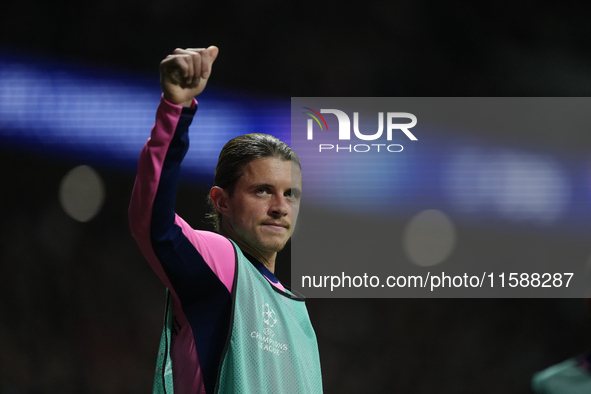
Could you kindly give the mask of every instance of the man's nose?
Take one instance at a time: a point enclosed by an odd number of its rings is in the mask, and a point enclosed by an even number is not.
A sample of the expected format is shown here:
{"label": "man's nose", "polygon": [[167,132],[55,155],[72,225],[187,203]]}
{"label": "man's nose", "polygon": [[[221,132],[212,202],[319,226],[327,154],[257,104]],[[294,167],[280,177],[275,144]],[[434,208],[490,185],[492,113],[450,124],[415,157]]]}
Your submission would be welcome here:
{"label": "man's nose", "polygon": [[282,216],[286,216],[289,212],[291,208],[290,202],[285,196],[281,195],[276,195],[273,199],[272,203],[270,207],[270,210],[273,215]]}

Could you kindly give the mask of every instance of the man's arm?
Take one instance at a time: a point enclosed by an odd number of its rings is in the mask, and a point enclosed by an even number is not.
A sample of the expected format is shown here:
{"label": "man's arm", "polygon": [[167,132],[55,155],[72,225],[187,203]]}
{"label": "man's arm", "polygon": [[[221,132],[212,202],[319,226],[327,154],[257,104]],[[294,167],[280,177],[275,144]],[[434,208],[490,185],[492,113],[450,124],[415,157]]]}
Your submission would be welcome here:
{"label": "man's arm", "polygon": [[187,392],[214,392],[217,373],[230,327],[232,299],[231,293],[235,270],[235,257],[234,250],[229,240],[212,232],[194,230],[174,212],[174,208],[181,163],[189,147],[189,126],[197,109],[194,97],[203,91],[211,72],[211,65],[217,54],[217,48],[211,47],[207,49],[178,49],[162,61],[160,68],[163,97],[157,111],[156,120],[150,138],[142,150],[129,211],[130,227],[142,252],[153,269],[173,295],[173,310],[175,325],[170,353],[173,366],[173,379],[176,390]]}
{"label": "man's arm", "polygon": [[[211,73],[212,64],[219,50],[215,47],[204,49],[178,49],[161,62],[161,84],[163,92],[163,99],[158,108],[155,124],[150,138],[144,147],[140,156],[138,174],[132,195],[129,213],[131,230],[147,260],[163,282],[174,293],[185,293],[185,301],[190,301],[198,296],[193,279],[204,280],[214,273],[229,289],[234,272],[219,272],[213,261],[226,260],[218,252],[228,250],[229,242],[224,238],[208,232],[195,232],[180,218],[174,212],[174,206],[181,162],[188,149],[188,129],[196,109],[196,103],[193,98],[202,92]],[[199,261],[206,262],[214,272],[209,272],[206,264],[195,264]],[[186,283],[193,283],[193,289],[188,295],[189,287]],[[227,261],[234,261],[232,256]],[[217,244],[223,242],[222,246]]]}

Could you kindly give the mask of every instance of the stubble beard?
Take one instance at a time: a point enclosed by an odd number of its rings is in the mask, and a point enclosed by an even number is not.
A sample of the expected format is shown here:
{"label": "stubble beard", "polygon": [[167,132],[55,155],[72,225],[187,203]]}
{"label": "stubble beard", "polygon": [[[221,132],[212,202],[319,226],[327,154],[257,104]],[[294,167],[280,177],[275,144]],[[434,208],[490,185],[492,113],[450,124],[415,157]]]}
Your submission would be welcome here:
{"label": "stubble beard", "polygon": [[[245,228],[235,227],[231,221],[226,226],[222,225],[220,233],[228,238],[234,240],[243,251],[252,255],[258,259],[262,259],[266,260],[269,254],[276,254],[283,249],[289,240],[292,234],[292,227],[290,223],[284,222],[282,224],[285,228],[285,233],[280,233],[274,234],[264,227],[268,221],[261,221],[255,229],[249,231]],[[241,230],[236,231],[237,228]]]}
{"label": "stubble beard", "polygon": [[265,240],[266,237],[263,235],[255,236],[252,243],[250,243],[250,246],[258,250],[263,251],[269,253],[275,253],[279,252],[284,248],[288,241],[291,236],[291,233],[289,227],[285,230],[289,233],[289,236],[279,241],[275,241],[274,239],[270,239],[266,241]]}

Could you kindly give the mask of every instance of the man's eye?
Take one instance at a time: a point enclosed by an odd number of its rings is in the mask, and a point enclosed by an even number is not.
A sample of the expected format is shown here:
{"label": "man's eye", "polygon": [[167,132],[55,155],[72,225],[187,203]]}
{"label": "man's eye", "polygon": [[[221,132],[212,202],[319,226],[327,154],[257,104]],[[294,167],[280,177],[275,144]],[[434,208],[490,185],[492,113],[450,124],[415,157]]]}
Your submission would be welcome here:
{"label": "man's eye", "polygon": [[263,194],[267,193],[267,189],[261,188],[259,189],[257,189],[256,193],[259,194]]}

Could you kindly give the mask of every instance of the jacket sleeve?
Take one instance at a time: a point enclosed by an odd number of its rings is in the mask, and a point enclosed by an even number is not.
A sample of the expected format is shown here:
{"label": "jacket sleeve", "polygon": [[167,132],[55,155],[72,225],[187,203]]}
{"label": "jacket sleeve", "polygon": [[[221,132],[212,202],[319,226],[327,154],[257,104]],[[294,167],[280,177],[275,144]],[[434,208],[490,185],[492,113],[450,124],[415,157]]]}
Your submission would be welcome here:
{"label": "jacket sleeve", "polygon": [[162,98],[156,114],[156,120],[149,139],[143,148],[139,160],[138,171],[130,203],[129,216],[131,231],[145,257],[155,272],[172,293],[185,304],[192,303],[202,297],[221,291],[230,292],[234,274],[234,252],[231,243],[225,238],[215,233],[194,230],[185,221],[175,214],[174,207],[182,161],[189,148],[189,127],[197,110],[197,103],[195,99],[191,108],[175,105]]}

